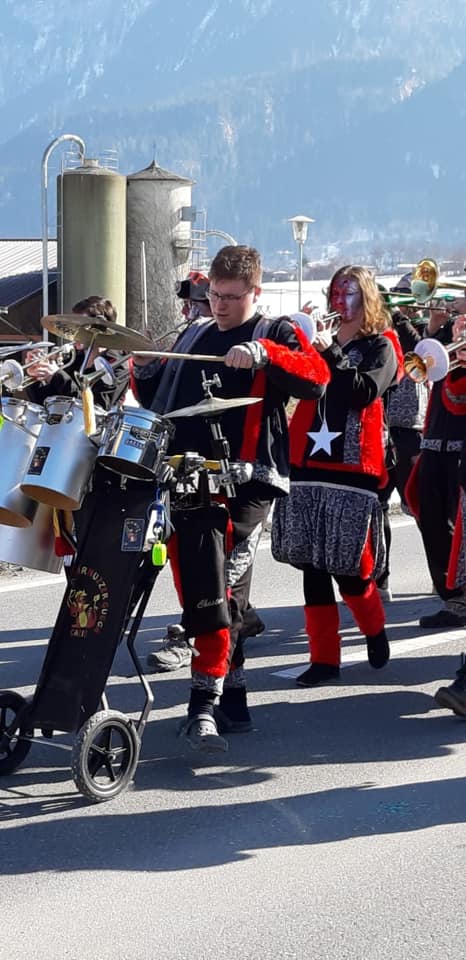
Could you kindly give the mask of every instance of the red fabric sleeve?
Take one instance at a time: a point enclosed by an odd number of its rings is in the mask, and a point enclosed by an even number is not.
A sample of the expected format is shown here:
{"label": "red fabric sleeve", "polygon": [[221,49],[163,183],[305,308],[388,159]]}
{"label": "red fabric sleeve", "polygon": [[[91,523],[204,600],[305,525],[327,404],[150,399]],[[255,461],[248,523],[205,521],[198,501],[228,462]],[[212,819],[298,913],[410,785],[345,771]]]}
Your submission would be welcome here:
{"label": "red fabric sleeve", "polygon": [[296,327],[294,331],[302,346],[302,350],[292,350],[285,346],[268,339],[259,339],[258,341],[265,349],[271,363],[281,368],[287,373],[318,384],[324,386],[330,381],[330,371],[326,362],[303,334],[303,342]]}

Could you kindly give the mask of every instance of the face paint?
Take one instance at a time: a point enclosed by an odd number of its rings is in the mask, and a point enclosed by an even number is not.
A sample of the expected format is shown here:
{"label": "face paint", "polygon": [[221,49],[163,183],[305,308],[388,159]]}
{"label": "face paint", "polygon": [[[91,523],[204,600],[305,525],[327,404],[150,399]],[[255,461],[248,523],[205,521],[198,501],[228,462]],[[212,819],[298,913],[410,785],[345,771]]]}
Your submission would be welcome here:
{"label": "face paint", "polygon": [[351,322],[355,320],[361,312],[362,308],[362,296],[359,284],[357,280],[351,277],[343,277],[337,280],[332,289],[330,305],[332,311],[337,311],[341,316],[343,322]]}

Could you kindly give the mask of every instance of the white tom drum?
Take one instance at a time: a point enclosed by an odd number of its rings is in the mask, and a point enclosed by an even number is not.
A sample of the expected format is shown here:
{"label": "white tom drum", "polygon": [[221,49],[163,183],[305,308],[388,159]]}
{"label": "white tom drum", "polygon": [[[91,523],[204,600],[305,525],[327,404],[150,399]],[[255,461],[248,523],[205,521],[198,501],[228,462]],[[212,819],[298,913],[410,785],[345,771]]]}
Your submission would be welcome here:
{"label": "white tom drum", "polygon": [[97,434],[91,439],[85,434],[83,407],[82,402],[74,398],[54,397],[45,399],[44,406],[43,423],[21,485],[22,491],[28,496],[37,501],[59,509],[78,510],[86,493],[93,470],[105,414],[102,409],[96,407]]}
{"label": "white tom drum", "polygon": [[26,528],[31,526],[37,510],[37,502],[31,499],[21,490],[20,485],[34,448],[41,426],[42,407],[19,398],[2,398],[1,407],[0,438],[0,524]]}
{"label": "white tom drum", "polygon": [[55,555],[55,540],[53,522],[53,508],[40,504],[36,504],[37,509],[32,525],[26,529],[14,528],[10,526],[0,526],[0,561],[50,573],[57,574],[63,569],[63,558]]}

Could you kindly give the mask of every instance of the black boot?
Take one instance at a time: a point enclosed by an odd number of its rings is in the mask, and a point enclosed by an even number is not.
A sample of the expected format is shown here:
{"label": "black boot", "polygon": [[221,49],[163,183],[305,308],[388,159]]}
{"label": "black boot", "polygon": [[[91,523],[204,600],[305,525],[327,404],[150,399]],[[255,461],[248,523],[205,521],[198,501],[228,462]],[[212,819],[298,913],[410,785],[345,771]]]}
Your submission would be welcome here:
{"label": "black boot", "polygon": [[244,686],[233,686],[224,688],[218,705],[214,709],[214,714],[218,729],[220,733],[244,733],[249,732],[253,729],[253,725],[247,704],[247,692]]}
{"label": "black boot", "polygon": [[308,669],[296,678],[296,685],[306,687],[312,687],[339,679],[340,673],[340,669],[338,665],[317,662],[312,664]]}
{"label": "black boot", "polygon": [[229,743],[219,735],[216,721],[214,716],[216,695],[212,690],[201,688],[191,688],[190,699],[188,707],[188,716],[181,721],[178,730],[178,735],[186,740],[193,750],[204,753],[212,753],[227,752]]}
{"label": "black boot", "polygon": [[435,701],[441,706],[452,710],[457,716],[466,717],[466,664],[464,662],[456,674],[456,678],[450,686],[446,687],[440,687],[437,691],[434,696]]}
{"label": "black boot", "polygon": [[379,633],[371,637],[366,637],[368,660],[371,666],[376,669],[379,669],[386,665],[390,656],[390,649],[388,639],[384,628]]}

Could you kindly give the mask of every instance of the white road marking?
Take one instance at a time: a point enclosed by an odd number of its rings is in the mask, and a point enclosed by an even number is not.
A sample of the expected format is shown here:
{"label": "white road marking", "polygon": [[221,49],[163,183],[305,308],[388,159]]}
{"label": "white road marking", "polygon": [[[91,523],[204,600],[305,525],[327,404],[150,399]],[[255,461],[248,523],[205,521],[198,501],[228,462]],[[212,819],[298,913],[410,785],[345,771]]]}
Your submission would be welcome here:
{"label": "white road marking", "polygon": [[51,575],[46,578],[40,578],[26,582],[22,581],[17,582],[0,586],[0,593],[4,593],[20,591],[24,591],[25,589],[38,588],[53,585],[58,585],[66,583],[66,579],[64,575],[60,575]]}
{"label": "white road marking", "polygon": [[[437,633],[399,641],[391,641],[391,660],[396,659],[406,653],[442,645],[456,641],[465,641],[466,630],[452,630],[447,633]],[[343,652],[341,667],[367,662],[366,649],[355,652]],[[272,675],[288,679],[297,677],[310,664],[307,662],[282,671],[273,671]]]}

